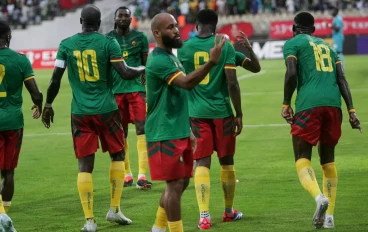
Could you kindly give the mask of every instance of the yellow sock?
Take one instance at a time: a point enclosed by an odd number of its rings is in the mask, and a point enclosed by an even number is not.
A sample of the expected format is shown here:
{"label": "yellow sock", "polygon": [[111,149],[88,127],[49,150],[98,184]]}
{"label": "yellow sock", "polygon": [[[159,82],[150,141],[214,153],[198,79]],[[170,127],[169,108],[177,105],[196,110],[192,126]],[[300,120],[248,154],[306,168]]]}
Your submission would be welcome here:
{"label": "yellow sock", "polygon": [[198,166],[196,169],[194,179],[196,194],[200,213],[209,211],[210,191],[210,170],[206,167],[202,166]]}
{"label": "yellow sock", "polygon": [[3,205],[5,210],[6,215],[7,214],[11,205],[11,202],[9,201],[3,201]]}
{"label": "yellow sock", "polygon": [[305,190],[307,190],[312,196],[315,199],[321,192],[320,188],[319,188],[315,173],[311,165],[311,161],[307,159],[303,158],[302,158],[296,161],[296,167],[299,178],[300,181]]}
{"label": "yellow sock", "polygon": [[130,174],[132,173],[131,170],[130,166],[129,153],[129,144],[127,138],[125,140],[125,149],[124,147],[125,155],[125,161],[124,159],[125,165],[125,172],[126,174]]}
{"label": "yellow sock", "polygon": [[146,136],[144,135],[138,135],[137,138],[137,148],[138,154],[139,170],[139,174],[145,175],[148,164],[148,159],[146,143]]}
{"label": "yellow sock", "polygon": [[168,224],[168,221],[167,216],[165,210],[165,209],[160,206],[159,205],[156,215],[156,221],[155,219],[154,227],[158,228],[159,229],[165,230]]}
{"label": "yellow sock", "polygon": [[180,221],[172,222],[168,222],[169,231],[172,232],[181,232],[185,231],[183,229],[183,224],[181,219]]}
{"label": "yellow sock", "polygon": [[336,198],[337,188],[338,178],[335,163],[333,162],[322,165],[323,174],[323,192],[326,197],[328,197],[329,201],[329,205],[326,214],[331,215],[335,214],[334,213],[335,204]]}
{"label": "yellow sock", "polygon": [[2,213],[6,213],[4,206],[3,200],[2,199],[2,195],[0,195],[0,215]]}
{"label": "yellow sock", "polygon": [[85,216],[86,219],[90,218],[94,218],[93,213],[93,190],[92,173],[81,172],[79,173],[78,174],[78,190],[81,202]]}
{"label": "yellow sock", "polygon": [[120,201],[124,184],[125,172],[125,166],[124,161],[112,161],[110,167],[110,185],[111,201],[110,206],[115,208],[115,212],[119,211],[120,209]]}
{"label": "yellow sock", "polygon": [[224,196],[225,210],[228,213],[232,213],[233,201],[234,201],[235,187],[236,180],[235,173],[234,165],[225,165],[221,166],[221,174],[220,178]]}

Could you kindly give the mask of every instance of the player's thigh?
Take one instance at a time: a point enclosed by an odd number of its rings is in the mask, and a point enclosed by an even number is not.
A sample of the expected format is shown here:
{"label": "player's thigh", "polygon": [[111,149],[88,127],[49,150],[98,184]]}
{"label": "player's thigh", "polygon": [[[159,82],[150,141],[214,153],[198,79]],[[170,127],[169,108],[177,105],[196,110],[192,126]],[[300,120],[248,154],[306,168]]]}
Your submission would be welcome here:
{"label": "player's thigh", "polygon": [[192,175],[193,162],[190,139],[188,137],[183,139],[173,140],[169,140],[157,142],[147,142],[147,148],[149,159],[150,172],[152,180],[163,180],[167,181],[184,178],[190,178]]}
{"label": "player's thigh", "polygon": [[326,144],[331,147],[335,147],[337,144],[340,138],[342,133],[341,130],[342,116],[342,112],[340,108],[334,107],[324,107],[323,114],[323,118],[321,130],[321,136],[320,141],[322,144]]}
{"label": "player's thigh", "polygon": [[95,116],[87,115],[80,115],[72,114],[71,116],[72,134],[75,154],[78,159],[94,154],[97,150],[99,146],[98,143],[98,137],[95,129],[92,125],[93,117]]}
{"label": "player's thigh", "polygon": [[22,142],[23,134],[23,128],[15,130],[10,130],[1,132],[2,135],[0,141],[0,169],[3,170],[7,170],[16,168],[18,163]]}
{"label": "player's thigh", "polygon": [[196,160],[208,157],[212,155],[214,150],[214,127],[211,119],[205,119],[191,118],[191,128],[193,133],[197,140],[197,148],[193,156],[194,159]]}
{"label": "player's thigh", "polygon": [[234,155],[235,153],[236,137],[234,137],[233,128],[234,120],[234,116],[218,119],[213,119],[213,123],[215,126],[215,140],[214,138],[215,143],[214,146],[219,158],[223,158],[228,156],[230,157]]}
{"label": "player's thigh", "polygon": [[125,140],[124,131],[121,122],[121,118],[118,110],[94,116],[93,122],[96,127],[97,133],[100,140],[103,152],[108,152],[112,154],[118,153],[124,149],[124,144]]}
{"label": "player's thigh", "polygon": [[291,134],[302,139],[308,143],[313,144],[311,145],[316,146],[320,139],[321,134],[322,118],[322,114],[323,108],[321,107],[315,107],[317,108],[313,108],[305,110],[299,112],[294,115],[293,124],[291,130]]}
{"label": "player's thigh", "polygon": [[123,126],[123,128],[127,128],[129,123],[132,123],[130,116],[129,108],[128,99],[129,94],[116,94],[115,97],[116,102],[118,107],[121,118],[121,123]]}

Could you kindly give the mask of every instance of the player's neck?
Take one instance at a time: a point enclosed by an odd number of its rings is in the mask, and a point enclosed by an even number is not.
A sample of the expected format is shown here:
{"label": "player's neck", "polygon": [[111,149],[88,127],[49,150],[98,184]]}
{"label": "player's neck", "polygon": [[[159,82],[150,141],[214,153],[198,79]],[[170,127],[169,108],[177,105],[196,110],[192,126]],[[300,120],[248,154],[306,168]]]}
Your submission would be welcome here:
{"label": "player's neck", "polygon": [[198,35],[196,36],[201,37],[208,37],[214,34],[211,32],[198,32]]}
{"label": "player's neck", "polygon": [[158,47],[167,51],[170,53],[172,53],[172,48],[170,48],[166,47],[163,43],[159,43],[158,41],[157,46]]}
{"label": "player's neck", "polygon": [[8,42],[4,40],[0,40],[0,49],[5,48],[9,47],[8,46]]}
{"label": "player's neck", "polygon": [[120,28],[117,28],[116,30],[119,35],[124,36],[128,35],[130,32],[131,31],[129,27],[128,28],[124,30]]}
{"label": "player's neck", "polygon": [[96,32],[98,32],[98,28],[94,26],[83,25],[82,28],[82,33],[84,34],[88,34]]}

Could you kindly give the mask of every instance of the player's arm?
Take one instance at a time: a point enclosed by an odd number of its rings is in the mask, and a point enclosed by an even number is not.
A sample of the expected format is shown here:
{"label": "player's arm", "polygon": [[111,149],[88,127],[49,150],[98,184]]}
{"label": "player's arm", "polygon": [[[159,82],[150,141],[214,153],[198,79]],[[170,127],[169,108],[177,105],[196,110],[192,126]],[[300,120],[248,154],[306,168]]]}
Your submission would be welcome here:
{"label": "player's arm", "polygon": [[203,65],[199,68],[187,75],[185,75],[182,73],[178,73],[178,75],[173,77],[170,82],[175,85],[182,88],[190,90],[191,89],[198,85],[206,76],[210,71],[217,63],[221,54],[222,49],[226,41],[226,38],[222,37],[220,42],[218,42],[218,35],[216,35],[215,38],[215,44],[214,48],[211,49],[209,62]]}
{"label": "player's arm", "polygon": [[[24,84],[29,93],[30,93],[32,101],[37,108],[33,116],[34,118],[38,118],[41,115],[42,111],[43,95],[40,90],[38,86],[36,81],[32,75],[31,77],[29,77],[24,80]],[[34,109],[34,107],[31,108]]]}
{"label": "player's arm", "polygon": [[118,60],[110,60],[111,63],[113,68],[117,71],[121,78],[127,80],[131,80],[136,78],[142,74],[143,72],[144,74],[145,66],[133,67],[128,66],[122,58]]}
{"label": "player's arm", "polygon": [[246,35],[241,31],[240,30],[240,35],[238,36],[238,40],[240,44],[244,46],[249,51],[250,57],[244,59],[241,65],[243,68],[251,72],[256,73],[260,72],[261,68],[258,58],[254,52],[250,43]]}
{"label": "player's arm", "polygon": [[356,117],[355,110],[353,105],[353,101],[351,93],[350,88],[346,79],[345,76],[341,63],[341,61],[338,61],[336,65],[337,75],[337,83],[338,87],[347,107],[350,117],[349,121],[353,129],[359,129],[362,133],[362,128],[361,128],[359,119]]}
{"label": "player's arm", "polygon": [[284,95],[283,106],[281,115],[289,124],[293,124],[293,111],[290,105],[293,94],[297,86],[297,59],[295,56],[291,55],[286,58],[286,71],[284,85]]}
{"label": "player's arm", "polygon": [[[146,64],[148,56],[149,48],[148,41],[147,37],[143,34],[141,35],[143,36],[142,41],[143,41],[142,46],[141,59],[143,67],[144,66],[146,66]],[[144,85],[146,84],[146,80],[145,73],[141,75],[141,84]]]}

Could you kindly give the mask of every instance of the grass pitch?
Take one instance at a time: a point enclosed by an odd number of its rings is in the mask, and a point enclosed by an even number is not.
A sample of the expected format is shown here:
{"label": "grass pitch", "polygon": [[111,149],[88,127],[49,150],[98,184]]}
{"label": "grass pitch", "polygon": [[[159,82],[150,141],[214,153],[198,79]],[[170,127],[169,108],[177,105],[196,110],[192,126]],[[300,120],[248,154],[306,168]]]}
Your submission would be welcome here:
{"label": "grass pitch", "polygon": [[[262,71],[259,75],[252,75],[242,69],[238,69],[239,82],[241,86],[245,128],[237,140],[236,165],[238,183],[236,191],[235,208],[243,212],[245,216],[243,220],[233,223],[221,223],[223,208],[222,194],[219,183],[220,176],[217,158],[213,160],[211,175],[211,204],[210,208],[213,225],[211,230],[240,232],[247,231],[315,231],[310,222],[315,209],[314,199],[301,187],[297,177],[291,144],[290,128],[280,116],[283,93],[283,84],[285,68],[283,60],[261,61]],[[71,90],[65,74],[61,88],[54,104],[55,120],[50,129],[45,129],[40,120],[33,120],[29,94],[24,90],[25,134],[19,164],[16,173],[15,193],[9,213],[17,230],[21,232],[79,231],[85,222],[77,190],[77,177],[78,167],[73,150],[70,123]],[[367,132],[361,134],[356,130],[350,129],[344,104],[343,135],[336,149],[336,159],[339,178],[335,217],[336,231],[368,231],[368,205],[367,201],[368,185]],[[140,232],[149,231],[154,221],[160,195],[164,187],[163,183],[155,182],[152,191],[139,191],[134,187],[124,188],[121,205],[123,213],[134,221],[132,225],[123,227],[105,222],[105,216],[109,208],[109,156],[98,151],[93,176],[95,192],[94,199],[95,216],[100,231],[131,231]],[[368,110],[366,106],[368,97],[367,56],[348,56],[346,60],[346,74],[352,91],[355,107],[365,130],[368,122]],[[182,216],[186,232],[197,231],[198,211],[193,183],[192,181],[182,199]],[[136,136],[131,125],[129,138],[132,170],[136,178],[138,169],[136,147]],[[37,81],[45,95],[51,75],[51,70],[42,71],[36,70]],[[312,162],[321,186],[322,174],[315,148]]]}

